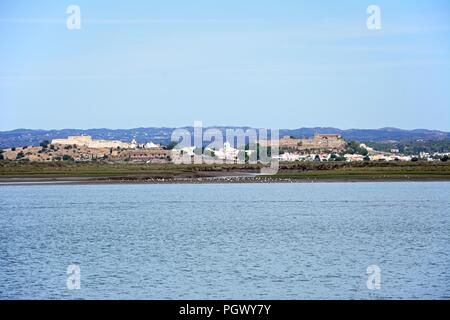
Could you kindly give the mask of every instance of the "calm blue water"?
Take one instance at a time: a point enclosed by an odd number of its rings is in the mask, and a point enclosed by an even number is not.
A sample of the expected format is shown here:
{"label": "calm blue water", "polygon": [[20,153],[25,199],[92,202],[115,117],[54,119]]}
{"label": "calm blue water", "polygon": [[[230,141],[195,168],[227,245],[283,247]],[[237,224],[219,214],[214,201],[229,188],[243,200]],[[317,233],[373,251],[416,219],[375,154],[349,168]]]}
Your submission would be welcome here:
{"label": "calm blue water", "polygon": [[[253,184],[177,185],[78,185],[0,186],[0,298],[63,299],[81,298],[98,299],[115,298],[134,299],[329,299],[450,298],[450,182],[398,183],[383,183]],[[76,263],[81,269],[81,288],[77,290],[66,289],[67,266]],[[370,264],[381,268],[381,290],[369,290],[366,284],[368,276],[366,270]]]}

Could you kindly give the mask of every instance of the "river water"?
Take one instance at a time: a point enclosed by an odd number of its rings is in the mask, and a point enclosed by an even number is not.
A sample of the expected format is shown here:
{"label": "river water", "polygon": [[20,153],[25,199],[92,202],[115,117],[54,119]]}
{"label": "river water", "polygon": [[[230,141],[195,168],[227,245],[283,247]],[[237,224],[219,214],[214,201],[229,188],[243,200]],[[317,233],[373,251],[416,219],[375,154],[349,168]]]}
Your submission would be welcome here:
{"label": "river water", "polygon": [[0,298],[7,299],[395,299],[450,299],[450,182],[362,182],[356,183],[227,184],[146,184],[0,186]]}

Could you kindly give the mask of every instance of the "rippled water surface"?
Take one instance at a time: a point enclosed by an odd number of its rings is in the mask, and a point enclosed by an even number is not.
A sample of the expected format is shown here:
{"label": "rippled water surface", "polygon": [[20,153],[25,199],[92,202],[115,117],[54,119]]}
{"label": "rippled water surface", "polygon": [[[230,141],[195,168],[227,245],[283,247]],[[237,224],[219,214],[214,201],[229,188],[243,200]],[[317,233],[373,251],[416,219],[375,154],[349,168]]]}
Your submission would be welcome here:
{"label": "rippled water surface", "polygon": [[[130,299],[308,299],[312,298],[329,299],[450,298],[450,182],[398,183],[383,183],[253,184],[163,185],[78,185],[0,186],[0,299],[65,299],[80,298],[93,299],[119,298]],[[67,290],[67,266],[78,264],[81,270],[81,289]],[[366,287],[368,265],[377,265],[381,270],[381,289],[372,291]]]}

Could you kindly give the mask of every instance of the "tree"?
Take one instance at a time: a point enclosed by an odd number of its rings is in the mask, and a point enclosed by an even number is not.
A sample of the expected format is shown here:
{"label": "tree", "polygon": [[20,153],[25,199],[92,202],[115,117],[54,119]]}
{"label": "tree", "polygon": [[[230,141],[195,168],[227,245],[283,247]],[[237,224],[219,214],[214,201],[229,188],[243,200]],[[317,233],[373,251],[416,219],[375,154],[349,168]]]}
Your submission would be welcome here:
{"label": "tree", "polygon": [[17,152],[16,159],[21,159],[25,157],[24,153],[21,151],[18,153]]}
{"label": "tree", "polygon": [[164,146],[164,149],[167,150],[171,150],[179,143],[176,141],[171,141],[168,145]]}
{"label": "tree", "polygon": [[361,147],[360,143],[359,143],[355,141],[351,141],[351,142],[347,144],[346,151],[346,153],[351,154],[357,154],[365,156],[369,155],[368,154],[368,150],[363,147]]}
{"label": "tree", "polygon": [[71,156],[67,155],[63,155],[63,161],[73,161],[74,160]]}
{"label": "tree", "polygon": [[47,146],[51,143],[47,140],[43,140],[40,144],[41,147],[45,149],[49,147]]}

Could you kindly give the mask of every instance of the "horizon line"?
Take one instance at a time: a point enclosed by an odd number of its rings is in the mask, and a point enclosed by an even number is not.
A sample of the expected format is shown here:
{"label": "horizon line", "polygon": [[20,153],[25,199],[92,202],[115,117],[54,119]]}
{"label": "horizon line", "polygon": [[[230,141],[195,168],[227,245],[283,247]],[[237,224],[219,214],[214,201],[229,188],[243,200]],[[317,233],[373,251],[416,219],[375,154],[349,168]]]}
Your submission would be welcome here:
{"label": "horizon line", "polygon": [[[450,128],[449,131],[438,129],[419,128],[409,129],[405,129],[391,126],[374,128],[351,128],[343,129],[338,127],[328,126],[306,126],[291,128],[269,128],[262,126],[238,125],[210,125],[201,127],[206,129],[213,128],[248,128],[257,129],[261,128],[273,130],[288,130],[311,129],[334,129],[342,131],[361,130],[386,130],[390,129],[404,131],[415,131],[419,130],[434,131],[450,134]],[[82,131],[95,130],[124,130],[147,129],[170,129],[193,128],[193,125],[186,125],[182,126],[149,126],[147,127],[141,126],[126,128],[114,128],[102,127],[78,128],[69,128],[69,127],[57,129],[58,128],[45,129],[39,128],[35,129],[31,128],[18,128],[7,130],[0,130],[0,133],[4,133],[21,130],[40,131],[53,131],[76,130]]]}

